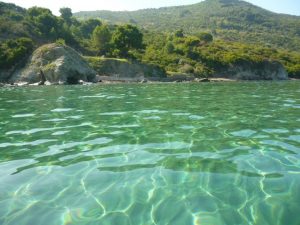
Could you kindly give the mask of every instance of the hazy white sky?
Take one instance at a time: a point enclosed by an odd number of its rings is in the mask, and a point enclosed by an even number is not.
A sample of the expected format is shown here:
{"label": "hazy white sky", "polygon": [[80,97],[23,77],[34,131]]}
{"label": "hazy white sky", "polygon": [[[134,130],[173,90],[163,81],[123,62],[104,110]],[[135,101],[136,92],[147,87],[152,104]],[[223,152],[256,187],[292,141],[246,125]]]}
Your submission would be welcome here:
{"label": "hazy white sky", "polygon": [[[166,6],[182,5],[189,4],[197,3],[202,0],[3,0],[1,1],[14,3],[17,5],[27,8],[35,6],[45,7],[51,9],[54,14],[58,15],[59,8],[63,7],[67,7],[72,8],[73,12],[93,10],[112,10],[116,11],[121,10],[133,10],[145,8],[154,8]],[[291,14],[300,15],[300,0],[246,0],[249,2],[275,12]]]}

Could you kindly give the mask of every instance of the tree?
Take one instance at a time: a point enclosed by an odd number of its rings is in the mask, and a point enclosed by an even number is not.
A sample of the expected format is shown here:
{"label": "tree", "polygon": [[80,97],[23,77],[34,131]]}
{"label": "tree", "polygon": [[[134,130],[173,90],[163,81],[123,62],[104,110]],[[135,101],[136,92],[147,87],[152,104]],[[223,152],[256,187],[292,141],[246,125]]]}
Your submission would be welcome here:
{"label": "tree", "polygon": [[[41,38],[45,39],[48,41],[54,41],[60,38],[65,40],[65,41],[68,45],[72,45],[74,48],[78,44],[70,30],[70,25],[61,17],[57,17],[53,15],[49,9],[42,8],[38,7],[32,7],[27,10],[27,18],[26,16],[27,21],[31,23],[35,29],[34,32],[38,34],[40,39]],[[64,11],[70,11],[70,9],[67,9],[62,11],[66,12]],[[72,24],[76,25],[76,23],[72,22]],[[65,17],[68,18],[72,18],[70,17]]]}
{"label": "tree", "polygon": [[196,36],[202,41],[206,43],[209,43],[213,41],[213,37],[210,33],[202,32],[200,34],[199,32]]}
{"label": "tree", "polygon": [[94,30],[92,36],[92,40],[100,55],[106,54],[109,50],[109,46],[111,39],[111,33],[107,25],[103,25],[101,26],[97,26]]}
{"label": "tree", "polygon": [[55,39],[56,37],[57,21],[56,17],[51,14],[47,13],[44,13],[36,17],[36,20],[37,26],[44,36],[51,35],[51,37]]}
{"label": "tree", "polygon": [[60,8],[59,12],[61,13],[61,16],[65,22],[69,25],[70,25],[72,21],[71,17],[72,19],[73,13],[72,15],[72,10],[69,8]]}
{"label": "tree", "polygon": [[183,38],[184,36],[184,34],[183,29],[180,29],[176,31],[174,35],[175,35],[175,37]]}
{"label": "tree", "polygon": [[28,38],[19,38],[15,40],[11,39],[8,40],[0,43],[0,69],[6,69],[11,67],[15,65],[19,62],[20,62],[24,61],[24,57],[26,57],[33,50],[34,44],[32,40]]}
{"label": "tree", "polygon": [[130,49],[142,49],[144,48],[143,41],[143,34],[139,31],[137,27],[130,25],[124,25],[122,26],[118,26],[114,33],[113,34],[112,38],[112,42],[115,48],[117,48],[119,51],[120,56],[124,57],[128,56],[128,53]]}
{"label": "tree", "polygon": [[185,44],[190,47],[195,47],[199,45],[201,41],[199,38],[192,36],[188,36],[185,40]]}
{"label": "tree", "polygon": [[102,24],[102,22],[100,20],[96,19],[89,19],[87,20],[82,22],[80,26],[79,25],[80,35],[85,38],[86,38],[86,39],[91,37],[91,35],[97,26],[101,26]]}
{"label": "tree", "polygon": [[287,68],[287,70],[289,74],[290,77],[296,78],[300,78],[300,64],[295,64],[297,65],[294,65],[290,67]]}
{"label": "tree", "polygon": [[38,32],[41,36],[54,39],[56,39],[58,26],[58,21],[57,17],[54,16],[49,9],[42,8],[38,7],[31,7],[33,8],[29,8],[27,12],[28,16],[28,20],[32,22],[38,30]]}
{"label": "tree", "polygon": [[27,13],[31,20],[34,20],[34,18],[42,14],[52,14],[50,10],[45,8],[38,7],[34,6],[36,7],[32,7],[27,10]]}
{"label": "tree", "polygon": [[165,47],[167,53],[170,54],[174,52],[175,48],[173,43],[171,42],[167,42],[167,43]]}

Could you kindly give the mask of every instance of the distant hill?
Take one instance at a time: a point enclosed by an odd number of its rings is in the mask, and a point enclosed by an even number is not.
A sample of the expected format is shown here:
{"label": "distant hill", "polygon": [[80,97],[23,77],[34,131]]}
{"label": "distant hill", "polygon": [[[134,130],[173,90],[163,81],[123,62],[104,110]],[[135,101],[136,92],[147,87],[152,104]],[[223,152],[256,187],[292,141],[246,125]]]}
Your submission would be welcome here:
{"label": "distant hill", "polygon": [[200,31],[209,31],[216,37],[226,40],[250,43],[258,43],[267,46],[300,51],[300,17],[274,13],[256,6],[244,1],[236,0],[207,0],[196,4],[184,6],[167,7],[156,9],[147,9],[135,11],[122,11],[118,12],[108,11],[89,11],[76,13],[73,15],[79,19],[99,18],[110,23],[131,23],[148,30],[163,31],[173,32],[179,29],[183,29],[186,34],[194,34]]}

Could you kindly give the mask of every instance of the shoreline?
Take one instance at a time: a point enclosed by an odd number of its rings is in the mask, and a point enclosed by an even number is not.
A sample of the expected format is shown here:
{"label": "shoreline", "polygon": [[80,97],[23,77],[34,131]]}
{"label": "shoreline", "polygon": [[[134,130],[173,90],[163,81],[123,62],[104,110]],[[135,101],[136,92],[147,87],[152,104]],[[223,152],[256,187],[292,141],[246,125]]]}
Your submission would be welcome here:
{"label": "shoreline", "polygon": [[107,79],[101,80],[97,82],[89,82],[81,81],[77,84],[55,83],[51,83],[46,81],[45,84],[41,85],[38,83],[16,82],[18,83],[0,83],[0,88],[3,87],[14,87],[35,86],[45,86],[70,85],[74,85],[85,86],[89,85],[114,84],[145,84],[150,83],[148,84],[169,83],[211,83],[226,82],[224,83],[233,82],[273,82],[296,81],[300,81],[300,79],[296,78],[290,78],[286,80],[242,80],[230,78],[223,78],[219,77],[221,78],[197,78],[193,80],[175,80],[167,78],[168,79],[159,80],[153,79],[155,80],[147,79],[128,79],[130,78],[124,79]]}

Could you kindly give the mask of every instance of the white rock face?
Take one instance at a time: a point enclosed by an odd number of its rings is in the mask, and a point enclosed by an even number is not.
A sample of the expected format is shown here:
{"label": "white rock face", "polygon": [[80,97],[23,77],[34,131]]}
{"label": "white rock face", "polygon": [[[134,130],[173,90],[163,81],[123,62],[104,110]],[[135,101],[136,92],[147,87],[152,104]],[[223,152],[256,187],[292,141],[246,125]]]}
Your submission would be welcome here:
{"label": "white rock face", "polygon": [[286,80],[288,79],[288,75],[285,69],[281,63],[272,61],[262,61],[264,62],[259,62],[255,63],[251,62],[245,62],[239,63],[235,65],[232,65],[228,72],[230,76],[236,79],[245,80]]}
{"label": "white rock face", "polygon": [[24,68],[14,73],[11,80],[13,82],[19,82],[36,83],[41,81],[40,70],[44,73],[46,80],[47,81],[53,84],[62,84],[69,83],[74,84],[81,80],[86,82],[90,82],[95,79],[96,73],[80,55],[73,49],[67,46],[60,45],[56,44],[48,44],[42,46],[36,50],[34,52],[28,61]]}

